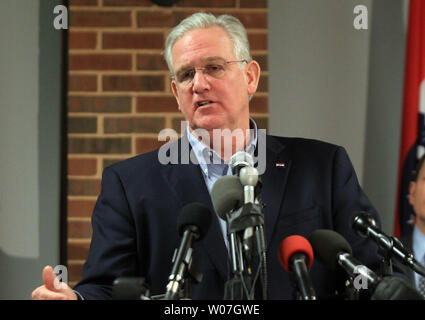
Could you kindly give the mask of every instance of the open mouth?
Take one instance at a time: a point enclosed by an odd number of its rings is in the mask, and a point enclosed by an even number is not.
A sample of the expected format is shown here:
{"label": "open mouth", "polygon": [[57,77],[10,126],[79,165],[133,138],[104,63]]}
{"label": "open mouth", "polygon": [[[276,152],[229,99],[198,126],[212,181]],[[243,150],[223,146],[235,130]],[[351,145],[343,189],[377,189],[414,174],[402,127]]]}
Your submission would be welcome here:
{"label": "open mouth", "polygon": [[210,104],[214,102],[209,100],[203,100],[205,101],[200,101],[196,103],[196,107],[202,107]]}

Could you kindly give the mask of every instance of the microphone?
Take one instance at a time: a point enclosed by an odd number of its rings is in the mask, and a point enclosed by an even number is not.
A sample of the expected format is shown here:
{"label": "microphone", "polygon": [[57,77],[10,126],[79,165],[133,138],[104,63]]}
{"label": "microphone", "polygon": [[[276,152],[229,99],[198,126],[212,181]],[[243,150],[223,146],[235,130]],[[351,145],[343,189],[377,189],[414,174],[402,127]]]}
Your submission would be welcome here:
{"label": "microphone", "polygon": [[238,177],[234,176],[222,176],[215,182],[211,191],[211,198],[213,205],[215,211],[220,218],[227,221],[227,214],[243,206],[244,200],[243,186],[242,186]]}
{"label": "microphone", "polygon": [[[259,176],[258,171],[254,166],[254,161],[251,155],[244,151],[240,151],[231,156],[229,161],[229,165],[234,176],[238,176],[243,187],[244,193],[244,204],[252,203],[250,204],[259,203],[256,200],[256,187],[259,180]],[[251,225],[244,230],[243,239],[243,247],[249,264],[252,256],[253,241],[254,233],[254,229]]]}
{"label": "microphone", "polygon": [[229,161],[229,165],[231,169],[233,175],[238,176],[241,169],[245,167],[253,167],[254,165],[254,161],[252,156],[246,152],[244,151],[239,151],[234,154],[231,157]]}
{"label": "microphone", "polygon": [[[254,291],[250,290],[255,286],[251,286],[252,276],[251,260],[254,256],[251,251],[247,252],[247,248],[242,246],[243,240],[243,236],[246,235],[246,230],[250,228],[252,229],[257,241],[257,251],[261,259],[259,271],[261,271],[261,278],[263,286],[263,298],[266,299],[266,258],[264,234],[262,227],[264,223],[264,219],[258,206],[252,203],[245,203],[244,188],[242,185],[239,177],[233,175],[229,176],[223,176],[216,181],[211,192],[211,197],[214,209],[218,216],[227,222],[227,234],[229,242],[229,255],[231,262],[232,272],[234,276],[234,284],[231,281],[226,284],[227,291],[233,298],[233,293],[237,291],[235,283],[239,281],[240,283],[244,282],[245,284],[243,296],[249,299],[253,297]],[[247,271],[249,278],[244,278],[244,271]],[[254,285],[258,277],[254,278]]]}
{"label": "microphone", "polygon": [[179,291],[183,284],[185,275],[192,262],[192,242],[202,239],[208,231],[211,219],[211,214],[208,207],[201,203],[190,203],[183,207],[180,215],[178,218],[178,234],[182,239],[179,247],[175,254],[175,257],[171,273],[169,277],[169,282],[166,288],[165,300],[172,300],[177,298]]}
{"label": "microphone", "polygon": [[[381,280],[382,279],[352,256],[352,250],[350,245],[342,235],[332,230],[321,229],[315,231],[310,235],[309,240],[313,249],[314,254],[320,262],[332,271],[336,271],[340,266],[353,278],[360,275],[362,279],[362,284],[371,285],[374,289]],[[356,283],[354,283],[355,288],[358,289]],[[361,288],[366,288],[362,286]]]}
{"label": "microphone", "polygon": [[310,269],[314,261],[313,248],[307,239],[298,235],[294,235],[286,238],[280,243],[278,254],[278,258],[281,264],[286,271],[291,274],[294,274],[298,291],[302,300],[316,300],[316,295],[309,276],[308,269]]}
{"label": "microphone", "polygon": [[352,215],[351,224],[352,228],[360,237],[369,238],[376,242],[379,247],[388,253],[401,263],[407,266],[423,276],[425,276],[425,268],[414,257],[412,253],[405,249],[402,243],[397,238],[387,235],[379,229],[376,222],[371,214],[366,212],[359,212]]}
{"label": "microphone", "polygon": [[[231,175],[233,176],[224,176],[220,178],[215,182],[211,191],[211,197],[214,209],[217,215],[222,219],[226,221],[228,220],[227,214],[233,212],[243,206],[244,199],[243,188],[238,177]],[[243,264],[239,255],[238,256],[237,240],[235,232],[229,232],[228,232],[229,242],[230,255],[232,263],[233,274],[243,270]],[[228,230],[229,231],[229,224],[228,226]]]}

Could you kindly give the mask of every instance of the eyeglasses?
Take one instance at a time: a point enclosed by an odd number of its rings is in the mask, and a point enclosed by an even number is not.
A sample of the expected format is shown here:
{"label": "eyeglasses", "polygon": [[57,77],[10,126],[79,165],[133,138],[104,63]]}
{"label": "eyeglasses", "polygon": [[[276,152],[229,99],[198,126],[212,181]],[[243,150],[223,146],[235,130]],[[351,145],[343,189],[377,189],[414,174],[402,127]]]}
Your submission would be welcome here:
{"label": "eyeglasses", "polygon": [[224,75],[227,70],[227,65],[233,63],[247,63],[247,60],[241,60],[237,61],[231,61],[215,62],[209,63],[202,67],[197,68],[193,67],[194,68],[188,68],[178,71],[175,76],[172,76],[172,79],[174,79],[180,84],[184,86],[189,86],[191,85],[196,74],[196,71],[199,70],[205,75],[211,76],[213,78],[218,79],[224,76]]}

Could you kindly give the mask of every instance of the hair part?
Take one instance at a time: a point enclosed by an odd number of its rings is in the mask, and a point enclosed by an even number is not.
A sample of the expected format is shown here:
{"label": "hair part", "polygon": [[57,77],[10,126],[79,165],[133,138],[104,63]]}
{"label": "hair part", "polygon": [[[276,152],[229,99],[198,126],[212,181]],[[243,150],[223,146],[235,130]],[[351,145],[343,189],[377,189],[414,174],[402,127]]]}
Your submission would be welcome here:
{"label": "hair part", "polygon": [[175,43],[187,33],[192,30],[203,29],[214,27],[221,27],[229,34],[234,46],[234,53],[237,60],[245,60],[249,62],[252,60],[249,43],[245,27],[242,24],[237,18],[229,15],[221,15],[217,17],[210,13],[196,13],[181,21],[176,27],[174,27],[167,37],[165,45],[164,57],[172,76],[174,76],[174,72],[172,64],[172,56],[171,52]]}

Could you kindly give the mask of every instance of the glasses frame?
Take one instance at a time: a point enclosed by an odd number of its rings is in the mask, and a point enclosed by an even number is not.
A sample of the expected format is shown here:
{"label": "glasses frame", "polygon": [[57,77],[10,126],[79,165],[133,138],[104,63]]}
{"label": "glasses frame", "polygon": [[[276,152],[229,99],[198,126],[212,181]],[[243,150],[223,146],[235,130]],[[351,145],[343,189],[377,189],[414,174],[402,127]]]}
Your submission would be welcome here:
{"label": "glasses frame", "polygon": [[[191,71],[192,70],[194,71],[194,75],[190,81],[186,84],[183,82],[179,81],[176,77],[176,75],[172,75],[171,78],[171,80],[175,81],[180,85],[188,87],[193,83],[193,80],[198,70],[202,72],[203,75],[210,75],[206,73],[206,68],[205,66],[203,67],[196,67],[188,68],[187,71]],[[224,61],[222,62],[226,65],[233,63],[247,63],[249,62],[245,59],[240,60]],[[226,71],[226,69],[223,70]]]}

